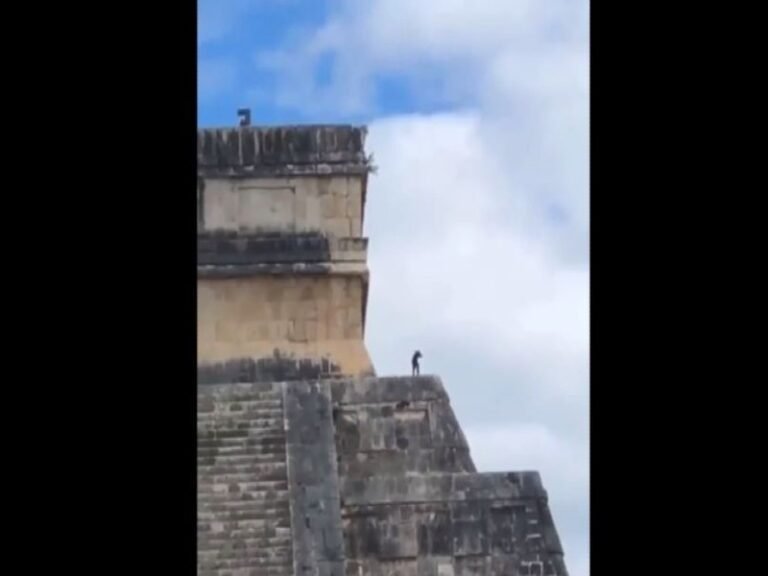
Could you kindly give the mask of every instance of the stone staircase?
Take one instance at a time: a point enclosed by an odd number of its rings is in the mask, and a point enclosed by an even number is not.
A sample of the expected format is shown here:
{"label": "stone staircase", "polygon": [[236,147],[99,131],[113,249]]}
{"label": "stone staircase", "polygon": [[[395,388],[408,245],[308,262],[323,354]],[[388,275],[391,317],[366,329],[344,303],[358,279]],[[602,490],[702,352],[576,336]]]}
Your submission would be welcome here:
{"label": "stone staircase", "polygon": [[286,460],[286,442],[284,426],[281,384],[257,383],[198,386],[197,430],[198,534],[198,576],[289,576],[293,574],[292,541]]}

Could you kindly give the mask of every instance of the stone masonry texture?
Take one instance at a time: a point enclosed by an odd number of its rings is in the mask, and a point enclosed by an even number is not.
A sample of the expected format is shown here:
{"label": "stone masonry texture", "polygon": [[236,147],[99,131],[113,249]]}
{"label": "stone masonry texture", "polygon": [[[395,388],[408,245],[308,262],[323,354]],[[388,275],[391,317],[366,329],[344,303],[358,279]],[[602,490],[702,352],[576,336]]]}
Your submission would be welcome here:
{"label": "stone masonry texture", "polygon": [[198,385],[198,574],[268,576],[283,574],[337,576],[367,575],[398,576],[567,576],[563,552],[538,472],[477,473],[442,383],[434,376],[398,378],[340,378],[327,380]]}
{"label": "stone masonry texture", "polygon": [[197,264],[198,356],[203,382],[225,381],[237,362],[237,377],[232,381],[256,381],[310,379],[334,375],[371,375],[376,373],[363,341],[368,293],[367,240],[362,234],[367,175],[370,169],[364,150],[365,128],[338,126],[245,127],[200,130],[198,134],[197,237]]}
{"label": "stone masonry texture", "polygon": [[241,127],[235,128],[205,129],[198,131],[198,169],[208,175],[215,174],[274,173],[282,171],[302,172],[302,167],[314,167],[314,172],[328,172],[343,169],[354,171],[366,165],[364,150],[365,128],[341,125],[315,126]]}
{"label": "stone masonry texture", "polygon": [[198,575],[248,574],[279,576],[293,574],[293,561],[283,409],[283,391],[279,384],[231,384],[199,388],[197,421],[198,439],[198,513]]}
{"label": "stone masonry texture", "polygon": [[198,313],[197,460],[198,576],[568,576],[562,549],[542,481],[537,471],[479,473],[445,388],[437,376],[377,377],[364,343],[368,289],[367,240],[363,234],[367,176],[371,168],[364,149],[365,127],[334,125],[202,129],[198,133],[198,224],[197,309]]}

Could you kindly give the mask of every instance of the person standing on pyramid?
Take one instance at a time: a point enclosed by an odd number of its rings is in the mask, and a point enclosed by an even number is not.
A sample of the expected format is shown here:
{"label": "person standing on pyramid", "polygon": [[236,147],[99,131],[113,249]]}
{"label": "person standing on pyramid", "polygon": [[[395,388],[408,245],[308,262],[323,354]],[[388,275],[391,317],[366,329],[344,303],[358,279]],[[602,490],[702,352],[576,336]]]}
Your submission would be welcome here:
{"label": "person standing on pyramid", "polygon": [[420,374],[420,370],[419,361],[422,356],[421,352],[417,350],[412,357],[412,376],[416,376]]}

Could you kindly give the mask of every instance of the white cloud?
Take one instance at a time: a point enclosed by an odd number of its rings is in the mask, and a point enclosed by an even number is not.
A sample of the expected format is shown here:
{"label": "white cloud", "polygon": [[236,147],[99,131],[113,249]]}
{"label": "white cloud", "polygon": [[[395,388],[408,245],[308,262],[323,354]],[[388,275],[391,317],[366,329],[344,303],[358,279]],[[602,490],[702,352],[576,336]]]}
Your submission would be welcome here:
{"label": "white cloud", "polygon": [[[509,182],[502,151],[490,146],[480,116],[468,113],[391,119],[371,123],[369,145],[382,169],[372,180],[367,210],[366,233],[371,239],[371,266],[375,276],[372,288],[371,322],[389,317],[387,308],[394,305],[414,321],[412,328],[440,329],[443,335],[454,326],[459,337],[468,326],[486,336],[485,349],[504,357],[512,350],[523,350],[534,356],[555,348],[558,356],[586,358],[588,347],[588,272],[585,266],[563,263],[557,256],[561,250],[559,234],[535,232],[531,223],[540,220],[538,199],[530,196],[530,189]],[[407,293],[407,299],[388,302],[387,297]]]}
{"label": "white cloud", "polygon": [[563,20],[572,16],[577,3],[565,1],[519,0],[476,0],[472,3],[461,0],[375,0],[368,9],[355,2],[351,12],[361,20],[361,35],[371,48],[377,62],[393,65],[404,58],[411,60],[426,59],[441,61],[452,59],[482,58],[514,43],[539,40],[542,34],[559,26]]}

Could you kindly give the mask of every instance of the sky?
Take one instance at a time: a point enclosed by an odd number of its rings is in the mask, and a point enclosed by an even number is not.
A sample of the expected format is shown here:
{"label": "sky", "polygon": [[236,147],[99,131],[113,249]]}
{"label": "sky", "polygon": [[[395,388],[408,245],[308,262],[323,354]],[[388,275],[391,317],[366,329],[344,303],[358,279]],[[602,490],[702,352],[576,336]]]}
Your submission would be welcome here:
{"label": "sky", "polygon": [[253,124],[345,122],[368,125],[367,147],[378,169],[369,184],[364,233],[369,239],[370,289],[365,340],[379,375],[409,374],[412,350],[422,350],[422,372],[441,376],[480,471],[538,470],[542,475],[571,576],[589,576],[589,7],[585,0],[198,0],[198,125],[235,126],[238,107],[251,107]]}

